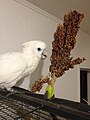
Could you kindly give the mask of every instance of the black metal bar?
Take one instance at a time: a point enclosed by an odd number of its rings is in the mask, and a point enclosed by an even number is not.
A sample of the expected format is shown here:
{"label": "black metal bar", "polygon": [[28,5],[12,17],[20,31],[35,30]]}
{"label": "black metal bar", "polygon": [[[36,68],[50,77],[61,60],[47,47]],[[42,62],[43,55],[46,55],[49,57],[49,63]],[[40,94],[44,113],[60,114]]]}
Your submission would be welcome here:
{"label": "black metal bar", "polygon": [[43,106],[39,107],[38,107],[33,110],[30,111],[23,115],[19,117],[16,117],[15,120],[17,120],[21,118],[23,118],[27,115],[36,111],[39,109],[41,109]]}
{"label": "black metal bar", "polygon": [[[21,89],[22,92],[21,93],[23,92],[23,94],[16,94],[9,96],[10,98],[18,100],[23,102],[29,105],[33,105],[31,106],[38,107],[43,106],[42,110],[43,109],[45,111],[50,112],[48,113],[54,114],[61,117],[68,118],[74,120],[90,120],[90,106],[86,106],[88,105],[84,106],[89,109],[88,110],[87,112],[83,110],[77,109],[69,106],[69,105],[65,105],[53,102],[54,101],[47,101],[43,99],[43,96],[37,97],[38,95],[33,94],[25,90]],[[6,93],[3,89],[2,91],[1,89],[0,94],[3,94],[4,96],[8,94],[8,92]],[[75,103],[75,104],[79,105],[81,103]],[[71,103],[74,103],[74,102],[71,101]],[[69,103],[70,104],[70,100]],[[82,104],[81,106],[83,106]],[[59,102],[59,99],[58,100]]]}

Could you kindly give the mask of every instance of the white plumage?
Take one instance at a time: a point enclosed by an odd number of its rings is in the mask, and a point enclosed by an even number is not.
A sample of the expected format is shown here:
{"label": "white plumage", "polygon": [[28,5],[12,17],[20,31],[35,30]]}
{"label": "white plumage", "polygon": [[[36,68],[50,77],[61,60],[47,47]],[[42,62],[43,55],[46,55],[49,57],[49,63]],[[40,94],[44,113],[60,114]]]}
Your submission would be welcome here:
{"label": "white plumage", "polygon": [[46,44],[44,42],[40,41],[29,41],[31,42],[27,42],[23,44],[23,50],[22,54],[21,52],[13,52],[4,54],[0,56],[0,87],[5,88],[8,90],[10,90],[17,82],[18,81],[22,78],[24,78],[26,76],[30,75],[35,70],[39,63],[40,59],[46,57],[46,53],[44,53],[46,48]]}

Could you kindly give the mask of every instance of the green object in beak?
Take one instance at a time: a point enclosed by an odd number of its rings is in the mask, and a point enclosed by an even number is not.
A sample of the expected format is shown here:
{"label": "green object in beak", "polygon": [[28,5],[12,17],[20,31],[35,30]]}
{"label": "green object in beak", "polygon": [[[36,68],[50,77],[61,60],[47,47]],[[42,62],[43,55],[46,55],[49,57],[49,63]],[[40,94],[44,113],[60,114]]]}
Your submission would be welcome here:
{"label": "green object in beak", "polygon": [[47,99],[51,99],[54,95],[54,85],[48,85],[46,88],[47,95]]}

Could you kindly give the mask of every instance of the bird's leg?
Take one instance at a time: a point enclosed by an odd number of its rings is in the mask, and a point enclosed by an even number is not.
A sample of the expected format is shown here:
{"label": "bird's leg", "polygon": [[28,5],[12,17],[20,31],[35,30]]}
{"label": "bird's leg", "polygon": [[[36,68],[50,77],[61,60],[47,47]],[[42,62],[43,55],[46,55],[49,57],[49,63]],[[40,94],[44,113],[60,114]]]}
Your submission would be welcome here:
{"label": "bird's leg", "polygon": [[9,93],[5,96],[8,97],[15,94],[24,94],[24,92],[20,92],[12,88],[8,90],[7,89],[5,89],[11,93]]}
{"label": "bird's leg", "polygon": [[[8,94],[5,96],[8,97],[12,95],[18,93],[12,89],[10,89]],[[7,91],[8,91],[8,90],[7,89]]]}

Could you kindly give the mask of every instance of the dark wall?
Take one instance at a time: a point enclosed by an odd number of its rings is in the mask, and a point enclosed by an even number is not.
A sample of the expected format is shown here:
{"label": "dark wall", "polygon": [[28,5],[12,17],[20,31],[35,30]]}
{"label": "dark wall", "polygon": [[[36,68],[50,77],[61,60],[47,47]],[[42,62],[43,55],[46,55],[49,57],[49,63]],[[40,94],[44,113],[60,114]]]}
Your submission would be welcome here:
{"label": "dark wall", "polygon": [[83,103],[87,103],[83,100],[84,98],[87,102],[87,71],[81,70],[80,71],[80,101]]}

